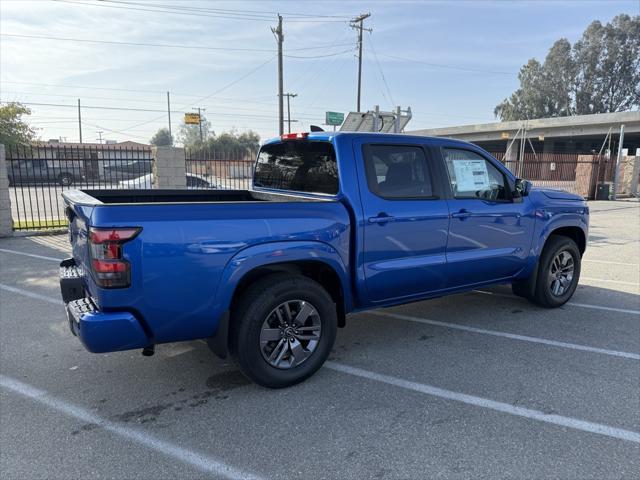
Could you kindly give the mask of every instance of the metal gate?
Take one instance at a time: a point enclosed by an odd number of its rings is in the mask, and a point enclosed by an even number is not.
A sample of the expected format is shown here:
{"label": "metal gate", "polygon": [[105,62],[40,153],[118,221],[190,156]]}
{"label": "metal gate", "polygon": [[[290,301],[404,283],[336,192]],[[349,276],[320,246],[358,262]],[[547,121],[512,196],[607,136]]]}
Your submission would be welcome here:
{"label": "metal gate", "polygon": [[248,149],[234,150],[218,150],[203,148],[205,149],[185,149],[185,158],[188,188],[204,188],[246,190],[250,187],[253,174],[253,168],[257,153]]}
{"label": "metal gate", "polygon": [[6,160],[14,230],[53,230],[66,228],[67,224],[61,192],[70,189],[126,189],[151,188],[152,163],[153,161],[151,147],[130,148],[119,145],[100,144],[86,145],[35,145],[6,147]]}
{"label": "metal gate", "polygon": [[539,154],[531,153],[525,153],[522,161],[515,159],[506,159],[503,152],[491,154],[503,163],[517,176],[532,181],[535,185],[563,189],[582,196],[588,199],[595,199],[598,185],[611,184],[614,178],[616,162],[614,158],[603,155],[591,155],[548,153]]}

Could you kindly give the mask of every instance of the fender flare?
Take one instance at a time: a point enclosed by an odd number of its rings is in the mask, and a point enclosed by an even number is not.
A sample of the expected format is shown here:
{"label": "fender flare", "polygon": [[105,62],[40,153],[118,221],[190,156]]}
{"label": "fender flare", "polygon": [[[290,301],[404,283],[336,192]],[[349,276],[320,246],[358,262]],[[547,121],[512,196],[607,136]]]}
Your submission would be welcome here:
{"label": "fender flare", "polygon": [[318,241],[281,241],[264,243],[252,246],[238,252],[228,261],[223,270],[215,297],[218,301],[215,308],[220,320],[216,333],[208,339],[209,347],[221,358],[226,358],[228,339],[231,301],[238,286],[244,277],[254,269],[271,265],[300,261],[310,261],[324,263],[338,275],[343,293],[345,313],[352,309],[352,295],[349,278],[349,272],[336,249],[331,245]]}
{"label": "fender flare", "polygon": [[[537,277],[539,259],[546,242],[555,230],[566,227],[580,228],[585,236],[585,242],[588,237],[588,227],[584,223],[580,215],[568,213],[562,213],[553,215],[543,210],[536,210],[536,216],[538,219],[529,257],[527,264],[517,276],[517,280],[525,282],[532,277]],[[529,286],[532,290],[535,286],[535,281],[529,281]]]}
{"label": "fender flare", "polygon": [[585,243],[588,238],[588,227],[584,223],[580,215],[569,213],[551,215],[547,212],[541,211],[541,214],[544,215],[543,221],[548,220],[543,223],[541,221],[541,228],[535,237],[535,243],[532,247],[533,253],[538,257],[539,257],[550,235],[557,229],[568,227],[580,228],[585,238]]}

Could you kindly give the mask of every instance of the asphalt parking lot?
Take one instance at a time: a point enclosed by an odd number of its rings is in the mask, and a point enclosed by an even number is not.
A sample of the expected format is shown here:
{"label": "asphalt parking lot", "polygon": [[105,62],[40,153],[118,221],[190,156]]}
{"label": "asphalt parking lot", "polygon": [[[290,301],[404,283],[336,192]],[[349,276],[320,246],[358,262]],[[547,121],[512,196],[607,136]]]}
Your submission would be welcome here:
{"label": "asphalt parking lot", "polygon": [[571,302],[558,310],[544,310],[512,295],[506,286],[352,316],[340,332],[330,362],[313,377],[299,386],[277,391],[261,388],[247,381],[231,362],[218,360],[202,342],[162,345],[150,359],[136,351],[99,355],[89,354],[69,332],[59,293],[57,260],[68,255],[65,235],[0,239],[0,475],[7,479],[54,478],[326,478],[331,479],[532,478],[640,478],[640,204],[636,201],[590,202],[592,225],[579,288]]}

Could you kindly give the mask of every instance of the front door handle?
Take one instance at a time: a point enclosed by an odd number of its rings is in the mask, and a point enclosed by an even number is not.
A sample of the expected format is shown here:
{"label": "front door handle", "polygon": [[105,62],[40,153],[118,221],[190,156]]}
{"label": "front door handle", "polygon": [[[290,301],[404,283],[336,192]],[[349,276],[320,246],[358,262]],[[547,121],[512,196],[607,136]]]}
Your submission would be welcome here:
{"label": "front door handle", "polygon": [[462,209],[458,212],[452,213],[451,216],[453,218],[459,218],[463,219],[467,218],[471,216],[471,213],[465,209]]}
{"label": "front door handle", "polygon": [[382,224],[395,221],[395,217],[387,215],[387,214],[382,213],[375,217],[371,217],[368,219],[369,223],[373,223]]}

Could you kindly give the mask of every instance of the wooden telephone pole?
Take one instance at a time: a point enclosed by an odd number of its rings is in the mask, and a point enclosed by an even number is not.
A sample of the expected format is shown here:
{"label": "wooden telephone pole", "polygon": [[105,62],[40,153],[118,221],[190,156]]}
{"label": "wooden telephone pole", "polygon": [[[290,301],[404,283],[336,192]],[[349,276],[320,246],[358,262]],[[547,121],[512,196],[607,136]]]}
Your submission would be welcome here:
{"label": "wooden telephone pole", "polygon": [[358,73],[357,96],[357,107],[356,111],[360,113],[361,101],[361,88],[362,66],[362,58],[363,42],[362,40],[363,30],[371,31],[371,29],[367,29],[363,28],[363,21],[372,15],[369,13],[365,13],[351,20],[351,27],[358,31],[358,48],[359,52],[358,55]]}
{"label": "wooden telephone pole", "polygon": [[279,110],[279,135],[284,134],[284,108],[283,101],[284,103],[283,86],[283,47],[284,37],[282,24],[283,18],[279,13],[278,15],[278,26],[271,29],[276,38],[278,46],[278,88]]}

